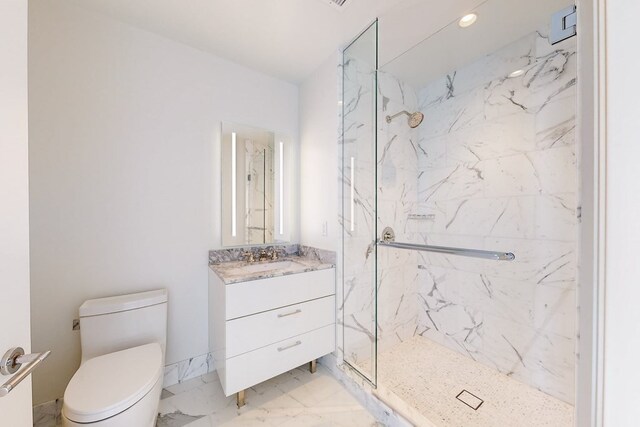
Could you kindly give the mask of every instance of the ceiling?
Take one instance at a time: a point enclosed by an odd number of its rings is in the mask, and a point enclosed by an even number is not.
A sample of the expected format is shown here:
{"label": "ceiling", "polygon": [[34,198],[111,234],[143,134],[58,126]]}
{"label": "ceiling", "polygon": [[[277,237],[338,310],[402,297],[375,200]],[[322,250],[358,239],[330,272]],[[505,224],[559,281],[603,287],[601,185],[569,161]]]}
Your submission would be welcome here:
{"label": "ceiling", "polygon": [[282,79],[297,83],[305,79],[325,60],[341,46],[350,40],[377,17],[404,0],[349,0],[340,11],[329,5],[327,0],[68,0],[85,8],[89,8],[136,27],[153,32]]}
{"label": "ceiling", "polygon": [[[414,82],[427,68],[440,72],[459,64],[452,57],[464,59],[475,54],[470,49],[490,51],[524,30],[529,31],[549,16],[550,11],[559,9],[570,0],[348,0],[342,9],[329,5],[329,0],[64,0],[109,16],[117,20],[180,42],[287,81],[298,83],[303,81],[330,56],[350,41],[375,19],[379,17],[379,64],[395,63],[390,67]],[[457,26],[449,26],[448,35],[440,34],[449,24],[478,7],[495,9],[484,15],[472,32],[474,37],[461,39],[457,35]],[[441,41],[421,42],[434,34]],[[411,48],[413,54],[401,55]],[[414,62],[417,57],[422,58],[423,63]]]}
{"label": "ceiling", "polygon": [[386,63],[381,62],[381,68],[416,88],[422,87],[433,80],[514,42],[524,36],[545,28],[550,24],[552,14],[572,4],[574,0],[485,0],[482,4],[472,10],[478,15],[478,21],[469,28],[460,28],[457,24],[457,19],[405,52]]}

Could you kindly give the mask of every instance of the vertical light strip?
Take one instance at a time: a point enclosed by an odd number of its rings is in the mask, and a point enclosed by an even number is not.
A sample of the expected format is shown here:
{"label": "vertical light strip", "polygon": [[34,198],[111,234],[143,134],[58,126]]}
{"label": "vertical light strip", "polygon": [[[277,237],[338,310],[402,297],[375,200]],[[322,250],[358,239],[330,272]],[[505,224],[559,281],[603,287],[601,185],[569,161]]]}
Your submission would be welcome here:
{"label": "vertical light strip", "polygon": [[281,140],[279,143],[279,214],[279,234],[282,236],[284,233],[284,144]]}
{"label": "vertical light strip", "polygon": [[231,234],[233,238],[237,236],[237,168],[237,148],[236,133],[232,131],[231,164],[231,224]]}
{"label": "vertical light strip", "polygon": [[355,231],[355,182],[354,184],[355,176],[355,158],[351,156],[350,163],[351,161],[350,180],[351,185],[350,188],[350,231],[353,232]]}

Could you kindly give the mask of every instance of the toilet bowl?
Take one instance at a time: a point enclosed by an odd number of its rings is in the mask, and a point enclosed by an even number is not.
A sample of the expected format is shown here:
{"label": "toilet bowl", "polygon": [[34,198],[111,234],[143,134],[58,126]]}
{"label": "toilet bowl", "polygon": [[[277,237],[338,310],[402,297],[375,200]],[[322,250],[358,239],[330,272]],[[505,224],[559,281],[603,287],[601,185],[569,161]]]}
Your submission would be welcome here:
{"label": "toilet bowl", "polygon": [[74,427],[86,426],[97,427],[151,427],[155,425],[162,386],[166,335],[166,315],[167,293],[163,290],[87,301],[80,308],[82,360],[81,365],[69,383],[64,394],[62,414],[63,426]]}

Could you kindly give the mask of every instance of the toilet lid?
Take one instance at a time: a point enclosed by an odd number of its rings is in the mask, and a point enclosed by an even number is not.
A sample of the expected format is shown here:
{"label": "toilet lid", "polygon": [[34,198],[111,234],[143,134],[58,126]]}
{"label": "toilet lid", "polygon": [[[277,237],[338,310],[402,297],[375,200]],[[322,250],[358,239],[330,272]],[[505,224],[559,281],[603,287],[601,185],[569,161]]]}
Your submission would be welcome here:
{"label": "toilet lid", "polygon": [[128,409],[145,396],[153,387],[160,378],[162,370],[162,351],[159,343],[152,343],[96,357],[85,361],[74,375],[66,389],[63,402],[64,408],[64,414],[69,420],[79,423],[86,423],[99,421],[115,415]]}

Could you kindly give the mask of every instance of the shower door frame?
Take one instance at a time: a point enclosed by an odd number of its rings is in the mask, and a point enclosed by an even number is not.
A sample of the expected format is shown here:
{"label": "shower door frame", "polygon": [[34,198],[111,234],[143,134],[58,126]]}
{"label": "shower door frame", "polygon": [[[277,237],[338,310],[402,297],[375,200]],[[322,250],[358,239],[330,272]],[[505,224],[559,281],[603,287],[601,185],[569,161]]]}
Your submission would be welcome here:
{"label": "shower door frame", "polygon": [[578,312],[579,337],[576,350],[580,356],[576,360],[575,426],[601,427],[604,423],[603,414],[604,374],[603,369],[604,341],[604,281],[605,259],[606,153],[606,61],[605,0],[576,0],[578,20],[578,75],[577,88],[578,104],[577,129],[581,150],[579,158],[581,188],[580,192],[582,212],[579,228],[579,281],[577,303],[582,309]]}
{"label": "shower door frame", "polygon": [[[378,234],[377,215],[377,136],[378,118],[377,109],[378,99],[377,95],[378,89],[379,33],[379,19],[377,17],[340,50],[341,67],[340,86],[340,99],[341,111],[340,115],[341,169],[340,178],[341,186],[340,215],[342,219],[341,248],[342,254],[341,258],[342,310],[342,362],[373,388],[377,388],[378,325],[377,278],[377,247],[375,243]],[[372,28],[375,32],[375,57],[373,75],[374,79],[373,92],[373,138],[372,142],[373,150],[373,204],[375,211],[373,222],[373,234],[371,238],[373,262],[373,275],[374,279],[372,283],[374,315],[373,322],[373,331],[372,370],[370,378],[357,366],[346,359],[344,354],[346,349],[344,328],[345,322],[345,294],[344,281],[345,273],[345,246],[346,230],[344,225],[345,211],[345,188],[343,176],[345,167],[344,145],[344,113],[345,109],[344,94],[344,55],[346,50],[356,42]]]}

